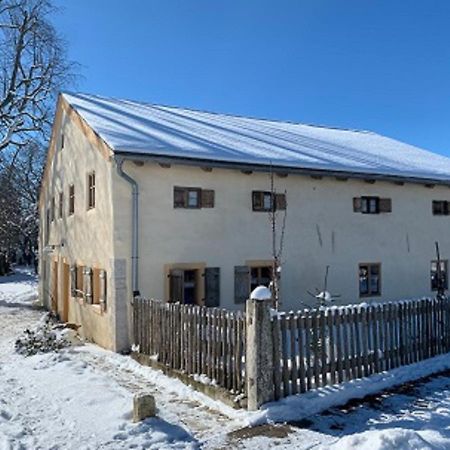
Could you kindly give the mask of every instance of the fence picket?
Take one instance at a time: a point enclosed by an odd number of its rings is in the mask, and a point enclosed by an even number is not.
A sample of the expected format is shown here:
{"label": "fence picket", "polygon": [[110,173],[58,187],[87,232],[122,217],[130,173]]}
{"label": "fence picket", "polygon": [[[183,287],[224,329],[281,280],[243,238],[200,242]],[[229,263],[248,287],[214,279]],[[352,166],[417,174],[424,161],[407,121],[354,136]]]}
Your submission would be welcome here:
{"label": "fence picket", "polygon": [[296,318],[293,313],[290,313],[288,317],[289,319],[290,348],[291,373],[291,394],[297,394],[298,390],[298,380],[297,357],[296,346],[297,338],[296,327],[297,323]]}
{"label": "fence picket", "polygon": [[334,385],[336,382],[336,377],[335,342],[335,308],[331,308],[328,310],[329,344],[329,356],[330,384]]}
{"label": "fence picket", "polygon": [[281,336],[282,360],[282,375],[283,391],[283,395],[286,396],[290,394],[289,387],[289,372],[288,361],[287,344],[288,346],[287,337],[287,331],[286,316],[287,315],[283,314],[280,316]]}
{"label": "fence picket", "polygon": [[299,351],[299,370],[300,392],[303,393],[306,391],[305,378],[305,359],[304,361],[305,347],[304,349],[305,343],[304,335],[305,327],[305,316],[301,316],[297,318],[298,345]]}
{"label": "fence picket", "polygon": [[312,390],[312,372],[311,349],[311,313],[308,311],[306,311],[305,324],[305,354],[306,376],[306,380],[307,390]]}
{"label": "fence picket", "polygon": [[328,348],[329,342],[328,342],[326,329],[327,323],[327,318],[325,313],[325,309],[322,308],[320,311],[320,315],[319,319],[320,323],[320,332],[322,344],[321,349],[321,385],[324,386],[328,384],[328,365],[327,367]]}
{"label": "fence picket", "polygon": [[275,400],[281,399],[281,379],[282,381],[281,372],[281,368],[280,361],[281,363],[280,336],[281,330],[279,316],[275,315],[273,319],[272,326],[273,352],[273,357],[274,371],[273,375],[274,385],[274,396]]}

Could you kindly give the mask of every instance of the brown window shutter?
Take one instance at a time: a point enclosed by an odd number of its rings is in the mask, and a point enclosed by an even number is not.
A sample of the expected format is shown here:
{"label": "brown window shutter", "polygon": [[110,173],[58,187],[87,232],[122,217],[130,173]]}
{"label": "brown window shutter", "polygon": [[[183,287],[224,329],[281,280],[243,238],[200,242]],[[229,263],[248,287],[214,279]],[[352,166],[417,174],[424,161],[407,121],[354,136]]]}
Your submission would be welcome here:
{"label": "brown window shutter", "polygon": [[106,271],[104,270],[100,270],[99,276],[100,286],[100,293],[99,300],[102,311],[106,311],[107,288],[107,280]]}
{"label": "brown window shutter", "polygon": [[353,200],[353,211],[356,212],[361,212],[362,202],[361,197],[354,197]]}
{"label": "brown window shutter", "polygon": [[186,205],[187,198],[187,194],[186,189],[177,187],[174,187],[174,208],[184,208]]}
{"label": "brown window shutter", "polygon": [[214,208],[215,192],[214,190],[202,190],[201,193],[201,207],[206,208]]}
{"label": "brown window shutter", "polygon": [[284,193],[280,194],[275,194],[275,202],[276,210],[286,210],[286,204],[287,206],[286,198],[286,194]]}
{"label": "brown window shutter", "polygon": [[77,269],[75,265],[72,265],[70,269],[71,281],[71,285],[70,283],[71,289],[71,296],[74,297],[76,296],[77,282]]}
{"label": "brown window shutter", "polygon": [[169,274],[169,283],[170,281],[169,288],[170,286],[169,293],[169,302],[178,302],[183,303],[184,298],[183,294],[184,274],[183,270],[176,269],[172,269]]}
{"label": "brown window shutter", "polygon": [[205,306],[210,307],[220,307],[220,268],[205,268]]}
{"label": "brown window shutter", "polygon": [[242,304],[246,302],[250,295],[250,271],[249,267],[245,266],[234,266],[234,277],[235,299],[235,304]]}
{"label": "brown window shutter", "polygon": [[84,271],[84,299],[87,303],[92,304],[92,270],[90,267],[86,267]]}
{"label": "brown window shutter", "polygon": [[84,267],[82,266],[77,266],[76,285],[77,292],[77,296],[82,296],[82,292],[84,291]]}
{"label": "brown window shutter", "polygon": [[95,304],[99,304],[100,302],[100,269],[96,268],[95,267],[92,271],[92,303]]}
{"label": "brown window shutter", "polygon": [[390,198],[380,198],[379,201],[379,212],[382,213],[391,213],[392,211],[392,202]]}
{"label": "brown window shutter", "polygon": [[263,192],[259,191],[253,191],[252,194],[252,206],[254,211],[258,211],[263,209],[263,199],[264,197]]}

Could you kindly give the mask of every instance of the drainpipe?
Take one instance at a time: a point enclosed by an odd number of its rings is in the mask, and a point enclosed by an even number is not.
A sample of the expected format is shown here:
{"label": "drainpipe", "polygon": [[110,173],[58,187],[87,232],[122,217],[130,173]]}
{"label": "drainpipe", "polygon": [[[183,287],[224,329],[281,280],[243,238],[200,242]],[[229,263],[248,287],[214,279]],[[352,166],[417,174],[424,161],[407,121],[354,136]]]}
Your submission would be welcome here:
{"label": "drainpipe", "polygon": [[131,258],[132,268],[132,281],[133,297],[139,296],[138,267],[139,254],[138,253],[138,228],[139,190],[138,183],[131,176],[124,172],[122,167],[124,160],[123,158],[116,158],[116,166],[118,175],[127,181],[132,186],[132,254]]}

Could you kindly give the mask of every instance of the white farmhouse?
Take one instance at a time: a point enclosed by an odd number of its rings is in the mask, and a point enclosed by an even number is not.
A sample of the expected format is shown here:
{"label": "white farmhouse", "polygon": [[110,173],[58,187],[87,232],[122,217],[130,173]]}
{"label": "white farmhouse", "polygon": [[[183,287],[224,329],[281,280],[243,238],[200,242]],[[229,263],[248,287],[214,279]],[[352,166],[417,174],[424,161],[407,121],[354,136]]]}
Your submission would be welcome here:
{"label": "white farmhouse", "polygon": [[[272,237],[268,211],[274,207],[287,213],[281,277],[282,309],[297,309],[312,299],[307,293],[323,286],[325,270],[329,265],[328,290],[343,303],[429,296],[437,286],[435,241],[439,241],[442,258],[442,276],[447,282],[447,261],[450,254],[450,159],[420,149],[374,133],[239,117],[80,94],[61,94],[59,99],[40,197],[40,250],[41,298],[65,320],[81,324],[83,335],[105,347],[120,351],[128,347],[133,293],[154,298],[228,308],[241,308],[253,286],[269,283],[271,272]],[[275,173],[276,202],[271,197],[269,172]]]}

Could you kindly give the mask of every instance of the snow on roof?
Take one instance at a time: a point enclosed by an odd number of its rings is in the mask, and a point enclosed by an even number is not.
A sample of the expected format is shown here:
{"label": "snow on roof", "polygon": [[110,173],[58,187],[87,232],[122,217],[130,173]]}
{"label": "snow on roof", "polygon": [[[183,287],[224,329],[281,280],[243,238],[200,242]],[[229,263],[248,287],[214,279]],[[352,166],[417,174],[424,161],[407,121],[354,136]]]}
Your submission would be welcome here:
{"label": "snow on roof", "polygon": [[440,181],[450,181],[450,159],[372,132],[324,127],[261,119],[248,118],[130,101],[83,94],[64,93],[63,97],[86,121],[115,152],[126,154],[160,156],[170,158],[185,158],[218,162],[273,166],[291,168],[426,179]]}

